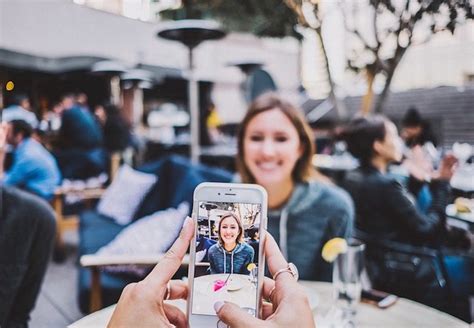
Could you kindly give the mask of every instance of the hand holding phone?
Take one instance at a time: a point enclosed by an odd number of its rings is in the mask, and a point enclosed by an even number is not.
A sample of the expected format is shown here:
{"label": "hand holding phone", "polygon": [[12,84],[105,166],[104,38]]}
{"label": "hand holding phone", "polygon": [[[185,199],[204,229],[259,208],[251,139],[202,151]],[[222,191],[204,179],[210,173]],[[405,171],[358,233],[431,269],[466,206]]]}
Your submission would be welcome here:
{"label": "hand holding phone", "polygon": [[193,216],[196,220],[195,240],[191,244],[191,258],[188,275],[189,283],[188,316],[191,327],[215,327],[219,321],[216,315],[214,304],[220,301],[234,302],[254,317],[260,312],[261,289],[263,284],[264,262],[263,251],[259,245],[263,245],[266,227],[267,196],[265,190],[258,185],[244,184],[202,183],[195,189],[194,197]]}
{"label": "hand holding phone", "polygon": [[164,303],[164,299],[186,299],[188,292],[187,284],[181,281],[171,280],[173,276],[180,267],[194,233],[194,223],[192,219],[188,218],[185,223],[179,237],[164,257],[154,268],[146,278],[140,282],[127,285],[124,289],[117,305],[109,322],[108,327],[134,327],[138,326],[149,327],[171,327],[171,325],[178,327],[187,327],[187,320],[185,314],[175,306]]}
{"label": "hand holding phone", "polygon": [[[275,328],[298,327],[302,328],[315,327],[314,317],[307,297],[303,289],[290,274],[279,274],[275,281],[268,278],[264,279],[262,294],[263,298],[272,301],[262,303],[262,319],[255,318],[247,313],[235,304],[229,303],[221,303],[216,305],[216,311],[219,318],[224,323],[223,327],[229,326],[234,328],[261,327],[261,328],[270,327]],[[267,233],[265,239],[264,251],[269,270],[272,276],[282,268],[286,268],[288,264],[281,252],[277,244],[271,235]]]}

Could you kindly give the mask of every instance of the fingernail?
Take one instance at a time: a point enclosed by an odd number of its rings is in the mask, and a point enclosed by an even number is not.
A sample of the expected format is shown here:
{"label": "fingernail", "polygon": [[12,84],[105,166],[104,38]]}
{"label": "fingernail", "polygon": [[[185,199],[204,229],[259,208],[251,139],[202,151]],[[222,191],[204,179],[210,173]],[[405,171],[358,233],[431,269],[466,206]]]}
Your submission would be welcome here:
{"label": "fingernail", "polygon": [[214,308],[216,313],[218,313],[220,310],[225,304],[223,301],[218,301],[214,303]]}

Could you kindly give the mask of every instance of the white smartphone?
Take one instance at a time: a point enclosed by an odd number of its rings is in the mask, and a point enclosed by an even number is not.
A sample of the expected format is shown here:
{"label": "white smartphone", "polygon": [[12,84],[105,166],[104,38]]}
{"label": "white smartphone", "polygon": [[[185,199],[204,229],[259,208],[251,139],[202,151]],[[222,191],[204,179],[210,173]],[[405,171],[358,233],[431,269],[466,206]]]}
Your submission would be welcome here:
{"label": "white smartphone", "polygon": [[193,216],[196,222],[195,237],[191,244],[189,270],[189,293],[187,305],[187,310],[189,323],[191,328],[210,327],[226,327],[215,314],[214,305],[217,301],[228,301],[236,304],[254,316],[259,317],[261,293],[263,282],[265,260],[263,252],[263,245],[266,227],[267,209],[267,193],[261,186],[249,184],[211,183],[202,183],[194,190]]}

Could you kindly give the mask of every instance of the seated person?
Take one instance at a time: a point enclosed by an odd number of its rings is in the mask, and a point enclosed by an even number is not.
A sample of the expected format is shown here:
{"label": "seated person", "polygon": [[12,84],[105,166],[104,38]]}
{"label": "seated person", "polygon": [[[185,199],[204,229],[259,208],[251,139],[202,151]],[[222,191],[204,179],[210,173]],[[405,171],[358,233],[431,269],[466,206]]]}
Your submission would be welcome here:
{"label": "seated person", "polygon": [[30,313],[34,307],[47,267],[55,236],[55,221],[54,214],[48,204],[35,196],[10,187],[0,185],[0,207],[1,211],[0,230],[0,323],[1,328],[27,327]]}
{"label": "seated person", "polygon": [[438,151],[436,148],[436,139],[432,130],[430,123],[422,117],[416,108],[409,108],[402,119],[402,126],[400,134],[405,144],[404,158],[402,166],[409,172],[409,178],[406,186],[410,192],[415,196],[418,209],[426,215],[432,201],[432,196],[429,189],[429,178],[439,159]]}
{"label": "seated person", "polygon": [[[425,216],[417,208],[412,197],[395,178],[387,175],[387,168],[390,163],[400,161],[402,154],[402,142],[394,124],[386,118],[379,116],[364,118],[357,118],[350,122],[342,134],[348,145],[348,150],[360,161],[360,168],[347,174],[343,185],[353,198],[356,210],[356,228],[370,235],[375,236],[381,239],[392,240],[417,245],[439,245],[449,239],[445,225],[444,211],[448,202],[449,190],[449,183],[456,160],[452,155],[448,155],[443,159],[439,170],[433,173],[430,186],[433,197],[432,205]],[[469,242],[467,238],[462,241],[464,247],[469,248]]]}
{"label": "seated person", "polygon": [[[356,211],[356,219],[355,223],[357,230],[381,241],[394,241],[414,246],[425,245],[437,248],[444,246],[451,247],[452,256],[442,256],[450,282],[449,291],[461,306],[467,308],[468,295],[474,295],[474,262],[466,251],[472,246],[472,234],[464,230],[446,226],[445,211],[449,194],[449,181],[453,173],[453,168],[457,162],[453,155],[446,155],[442,160],[438,171],[432,173],[430,186],[432,197],[432,202],[425,215],[417,208],[415,199],[394,177],[387,174],[387,167],[391,162],[400,161],[401,157],[402,142],[394,124],[382,116],[357,118],[350,122],[341,134],[348,144],[348,149],[360,162],[360,168],[347,174],[343,184],[354,200]],[[392,292],[404,291],[407,296],[435,306],[441,306],[446,298],[442,290],[443,286],[431,271],[436,269],[433,265],[429,268],[421,263],[405,266],[407,272],[411,268],[412,277],[406,278],[406,272],[396,271],[396,265],[391,264],[375,253],[371,259],[375,269],[370,273],[372,281],[378,284],[375,288],[396,288]],[[395,287],[393,283],[380,287],[397,276],[403,280]],[[386,276],[386,272],[394,272],[391,278]],[[419,264],[419,270],[413,267]],[[458,306],[451,302],[450,306]],[[451,273],[455,271],[456,277]]]}
{"label": "seated person", "polygon": [[[6,185],[16,186],[36,194],[44,199],[49,200],[53,197],[56,187],[60,184],[61,176],[56,162],[54,158],[41,144],[31,137],[33,130],[31,126],[25,121],[21,120],[15,120],[0,127],[0,182],[3,178],[3,183]],[[7,172],[4,172],[4,161],[6,145],[8,142],[13,148],[13,161],[11,166]]]}
{"label": "seated person", "polygon": [[63,111],[61,115],[62,122],[59,132],[59,139],[60,143],[54,153],[64,178],[71,179],[85,179],[98,175],[106,170],[106,160],[103,148],[103,137],[102,132],[98,123],[88,109],[74,103],[74,97],[71,95],[64,95],[62,101]]}
{"label": "seated person", "polygon": [[37,128],[38,122],[36,115],[30,111],[30,102],[28,96],[24,94],[15,94],[10,102],[10,105],[3,110],[2,115],[2,121],[9,122],[15,120],[23,120],[27,122],[34,128]]}
{"label": "seated person", "polygon": [[352,201],[346,192],[333,184],[315,170],[312,161],[314,153],[314,136],[301,111],[290,103],[274,93],[267,93],[258,97],[250,106],[239,128],[238,140],[237,169],[242,183],[255,183],[265,188],[268,195],[268,230],[276,239],[286,259],[296,265],[302,280],[315,280],[330,281],[332,277],[332,265],[322,259],[321,252],[324,244],[333,237],[349,238],[352,234],[352,225],[354,211]]}
{"label": "seated person", "polygon": [[257,264],[258,255],[259,249],[259,231],[258,227],[254,227],[248,230],[248,232],[249,239],[248,243],[254,250],[254,255],[255,253],[254,259],[255,257],[255,263]]}
{"label": "seated person", "polygon": [[106,150],[110,153],[124,151],[131,143],[132,139],[130,126],[122,115],[120,110],[121,109],[114,105],[109,104],[105,105],[99,105],[95,107],[94,114],[96,117],[102,128],[104,139],[104,145]]}
{"label": "seated person", "polygon": [[252,263],[254,259],[254,252],[253,248],[244,242],[243,237],[244,233],[242,223],[235,213],[228,213],[221,217],[218,226],[218,236],[219,242],[211,247],[208,252],[211,274],[228,273],[249,274],[247,268],[248,264]]}

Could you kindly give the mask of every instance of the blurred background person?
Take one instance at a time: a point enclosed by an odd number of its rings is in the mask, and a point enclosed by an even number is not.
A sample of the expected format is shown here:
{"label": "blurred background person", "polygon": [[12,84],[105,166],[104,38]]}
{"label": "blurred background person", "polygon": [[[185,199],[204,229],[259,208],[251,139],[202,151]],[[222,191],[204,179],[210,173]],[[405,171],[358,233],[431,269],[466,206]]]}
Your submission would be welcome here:
{"label": "blurred background person", "polygon": [[[20,120],[14,120],[8,123],[4,123],[0,128],[0,178],[5,185],[16,186],[33,193],[49,201],[54,195],[55,190],[61,181],[61,176],[56,162],[53,156],[37,141],[31,137],[33,129],[26,121]],[[6,173],[4,171],[4,165],[5,151],[7,143],[13,148],[13,160],[11,166]]]}
{"label": "blurred background person", "polygon": [[2,120],[7,122],[15,120],[23,120],[27,122],[35,129],[38,125],[38,120],[35,114],[31,110],[31,105],[28,96],[25,94],[17,93],[19,94],[14,94],[11,98],[9,106],[3,109],[2,116]]}
{"label": "blurred background person", "polygon": [[[390,163],[400,161],[402,157],[402,141],[399,136],[395,125],[385,117],[377,116],[364,118],[356,118],[350,122],[342,133],[351,154],[359,160],[360,168],[348,173],[343,184],[354,200],[356,211],[356,228],[368,234],[381,239],[392,240],[415,245],[432,245],[437,246],[445,243],[448,236],[445,227],[445,209],[449,199],[449,180],[452,176],[454,167],[457,161],[452,155],[445,156],[439,169],[430,176],[432,181],[430,185],[434,200],[426,216],[416,208],[414,200],[403,186],[394,178],[386,174]],[[468,239],[458,240],[467,249],[469,248]]]}
{"label": "blurred background person", "polygon": [[322,246],[329,240],[335,237],[349,238],[352,234],[353,204],[348,194],[315,171],[312,162],[314,151],[314,138],[311,130],[298,109],[274,93],[267,93],[257,98],[250,106],[240,126],[238,134],[238,153],[236,161],[238,172],[243,183],[256,183],[265,188],[268,194],[268,230],[276,239],[286,259],[297,266],[301,279],[332,281],[332,266],[321,258]]}
{"label": "blurred background person", "polygon": [[[356,210],[356,232],[361,232],[369,238],[379,242],[394,241],[410,246],[426,246],[444,251],[443,261],[447,271],[451,276],[454,271],[456,276],[447,277],[450,281],[450,291],[455,293],[454,297],[461,302],[467,303],[468,296],[474,294],[474,263],[472,256],[474,237],[469,231],[446,225],[445,210],[450,198],[450,182],[457,160],[453,155],[447,154],[442,160],[439,168],[430,175],[430,189],[433,199],[426,215],[417,208],[415,198],[397,179],[386,172],[390,163],[400,161],[402,157],[403,141],[399,136],[396,126],[389,120],[381,115],[353,119],[345,128],[342,133],[349,150],[360,162],[360,167],[346,175],[343,185],[353,198]],[[438,287],[442,287],[433,281],[434,276],[426,278],[426,271],[439,270],[434,267],[429,269],[420,263],[420,268],[411,267],[412,276],[407,278],[401,270],[398,278],[405,280],[398,288],[411,290],[411,297],[440,306],[444,300]],[[388,277],[380,276],[379,272],[385,272],[387,254],[378,254],[371,258],[378,268],[372,271],[371,280],[384,283]],[[418,284],[425,289],[416,290],[412,284]],[[421,268],[425,270],[425,276],[419,276]],[[412,255],[403,254],[406,256],[417,256],[416,250]],[[401,259],[394,257],[393,262]]]}
{"label": "blurred background person", "polygon": [[416,199],[416,203],[418,208],[422,213],[427,214],[433,200],[429,185],[431,180],[431,176],[439,162],[438,150],[436,148],[436,139],[429,122],[423,119],[417,109],[412,107],[407,110],[402,120],[401,136],[404,142],[405,147],[403,153],[402,168],[408,172],[408,179],[401,179],[405,186]]}
{"label": "blurred background person", "polygon": [[105,105],[97,105],[94,110],[94,115],[101,126],[104,139],[104,148],[110,153],[124,151],[127,147],[131,145],[132,140],[131,133],[131,128],[121,113],[120,108],[111,104],[107,104]]}
{"label": "blurred background person", "polygon": [[58,148],[53,152],[56,158],[63,176],[65,179],[85,179],[96,176],[106,171],[106,157],[103,148],[103,136],[101,128],[91,112],[83,106],[76,105],[73,94],[65,94],[61,100],[63,111],[61,115],[61,125],[58,137]]}
{"label": "blurred background person", "polygon": [[258,264],[257,262],[258,258],[259,250],[259,229],[258,227],[254,227],[248,230],[247,229],[247,233],[249,238],[248,243],[254,250],[255,255],[254,260],[255,258],[255,263]]}
{"label": "blurred background person", "polygon": [[423,119],[421,115],[417,109],[412,107],[407,110],[402,119],[402,126],[400,134],[405,143],[407,147],[411,148],[418,145],[423,146],[430,144],[435,148],[437,144],[436,138],[432,129],[431,124],[427,120]]}

